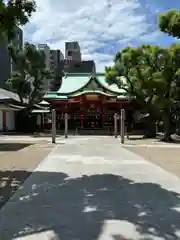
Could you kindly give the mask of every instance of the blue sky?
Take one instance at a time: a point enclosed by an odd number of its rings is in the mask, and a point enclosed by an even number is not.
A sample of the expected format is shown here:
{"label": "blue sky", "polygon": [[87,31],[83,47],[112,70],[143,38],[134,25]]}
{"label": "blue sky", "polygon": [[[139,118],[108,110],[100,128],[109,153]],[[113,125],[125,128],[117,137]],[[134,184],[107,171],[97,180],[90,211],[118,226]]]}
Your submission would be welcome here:
{"label": "blue sky", "polygon": [[113,60],[114,54],[119,50],[128,45],[133,46],[137,46],[141,44],[156,44],[166,46],[177,40],[159,31],[157,25],[157,14],[166,11],[171,8],[175,8],[180,9],[180,1],[174,0],[171,1],[167,0],[102,0],[95,1],[92,5],[93,0],[65,0],[36,0],[37,6],[37,10],[31,19],[30,23],[24,27],[24,40],[36,43],[46,43],[53,49],[61,49],[64,53],[64,45],[65,41],[79,41],[82,51],[82,56],[84,60],[93,59],[96,63],[98,71],[103,71],[105,65],[111,65]]}

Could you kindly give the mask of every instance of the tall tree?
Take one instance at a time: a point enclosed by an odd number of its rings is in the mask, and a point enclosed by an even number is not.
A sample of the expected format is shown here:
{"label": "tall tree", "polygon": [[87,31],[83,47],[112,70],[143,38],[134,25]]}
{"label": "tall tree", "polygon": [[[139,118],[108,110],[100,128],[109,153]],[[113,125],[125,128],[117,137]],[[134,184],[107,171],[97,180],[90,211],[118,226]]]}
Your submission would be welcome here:
{"label": "tall tree", "polygon": [[180,38],[180,10],[172,9],[171,9],[166,12],[158,15],[158,24],[161,31],[168,34],[169,35],[175,37]]}
{"label": "tall tree", "polygon": [[21,25],[25,25],[29,20],[29,19],[34,11],[35,13],[36,7],[36,5],[34,0],[8,0],[6,4],[5,4],[3,0],[0,0],[0,39],[1,41],[2,37],[6,37],[8,38],[7,40],[9,41],[13,39],[14,35],[14,31],[15,27]]}
{"label": "tall tree", "polygon": [[122,88],[126,91],[128,95],[136,98],[136,100],[142,108],[143,111],[150,114],[151,122],[153,123],[146,135],[151,136],[155,136],[155,121],[157,117],[156,109],[152,103],[154,99],[155,94],[154,90],[156,82],[154,80],[154,72],[157,71],[157,68],[155,60],[155,54],[159,48],[148,45],[144,45],[137,48],[126,47],[122,51],[117,53],[115,57],[115,62],[113,68],[106,68],[106,78],[109,83],[116,83],[122,90]]}
{"label": "tall tree", "polygon": [[28,108],[30,108],[36,103],[39,101],[43,93],[42,90],[44,82],[47,81],[53,77],[51,71],[48,69],[46,69],[45,60],[45,56],[43,52],[38,51],[34,45],[32,44],[26,43],[23,49],[21,50],[14,49],[12,46],[9,46],[9,51],[12,58],[14,64],[16,65],[17,71],[12,72],[12,73],[8,81],[7,80],[7,85],[10,90],[17,93],[18,94],[20,98],[22,103],[27,105]]}
{"label": "tall tree", "polygon": [[[170,36],[175,37],[179,39],[180,37],[180,10],[175,9],[171,9],[166,12],[158,15],[158,25],[160,30]],[[174,107],[174,109],[176,113],[176,118],[179,122],[180,116],[180,78],[178,77],[179,73],[179,70],[176,74],[176,103]],[[176,52],[176,58],[179,58],[179,51],[178,54]],[[180,47],[178,46],[176,46],[176,48],[174,44],[173,48],[176,49]],[[178,127],[178,132],[180,131],[180,127]],[[180,65],[178,62],[179,66],[180,66]],[[179,124],[180,123],[176,124],[179,125]]]}
{"label": "tall tree", "polygon": [[178,74],[178,69],[179,57],[178,53],[180,50],[180,45],[173,45],[168,49],[150,45],[143,45],[136,48],[127,47],[120,52],[116,54],[114,66],[106,68],[106,80],[110,83],[116,83],[119,87],[124,89],[129,95],[135,97],[144,110],[149,113],[151,118],[151,122],[154,122],[157,118],[160,111],[163,111],[163,113],[165,124],[165,134],[164,139],[169,140],[171,132],[170,129],[172,117],[171,107],[175,99],[176,91],[176,85]]}

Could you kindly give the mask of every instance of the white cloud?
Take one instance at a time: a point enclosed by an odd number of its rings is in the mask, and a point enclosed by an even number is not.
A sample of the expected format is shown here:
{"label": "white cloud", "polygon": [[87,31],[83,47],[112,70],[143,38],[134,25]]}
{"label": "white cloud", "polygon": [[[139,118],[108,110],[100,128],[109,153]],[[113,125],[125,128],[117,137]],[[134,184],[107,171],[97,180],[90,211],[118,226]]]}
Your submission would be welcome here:
{"label": "white cloud", "polygon": [[[36,43],[47,43],[52,48],[58,48],[64,51],[64,42],[74,40],[79,41],[82,51],[83,58],[96,60],[97,70],[103,70],[103,66],[111,63],[114,57],[109,54],[109,49],[112,42],[117,44],[118,43],[131,42],[134,40],[146,41],[144,40],[149,39],[153,40],[157,38],[159,33],[155,31],[148,32],[150,25],[145,13],[142,9],[138,0],[101,0],[97,1],[87,0],[42,0],[36,0],[37,6],[37,11],[33,16],[30,23],[24,28],[26,40]],[[96,53],[97,48],[103,49],[101,53]]]}

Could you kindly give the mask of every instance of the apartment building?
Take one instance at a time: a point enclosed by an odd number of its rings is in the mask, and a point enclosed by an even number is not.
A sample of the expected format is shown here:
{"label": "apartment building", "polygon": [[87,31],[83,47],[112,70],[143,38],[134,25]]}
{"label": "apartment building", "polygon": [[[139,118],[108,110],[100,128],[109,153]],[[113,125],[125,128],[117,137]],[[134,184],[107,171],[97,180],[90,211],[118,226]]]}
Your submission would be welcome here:
{"label": "apartment building", "polygon": [[38,49],[39,51],[43,51],[45,55],[45,60],[46,68],[49,69],[50,69],[50,47],[46,44],[38,44]]}
{"label": "apartment building", "polygon": [[77,73],[89,73],[96,72],[96,68],[95,63],[93,60],[89,60],[85,61],[81,59],[81,51],[79,43],[77,41],[75,42],[65,42],[65,59],[63,54],[60,49],[52,50],[51,50],[47,44],[39,44],[38,47],[39,50],[44,51],[46,58],[46,67],[50,69],[55,73],[56,77],[56,79],[54,79],[46,80],[44,84],[44,92],[46,92],[50,89],[54,91],[60,88],[60,81],[59,79],[63,76],[62,72]]}
{"label": "apartment building", "polygon": [[87,73],[96,72],[96,68],[95,63],[93,60],[88,60],[86,61],[81,59],[81,51],[79,43],[76,41],[74,42],[65,42],[65,59],[60,61],[60,68],[65,72],[74,73],[72,72],[81,73]]}
{"label": "apartment building", "polygon": [[96,66],[94,61],[92,60],[83,60],[80,62],[68,60],[64,60],[63,62],[62,60],[60,65],[64,72],[71,73],[95,73],[96,71]]}
{"label": "apartment building", "polygon": [[[13,63],[12,62],[10,57],[9,54],[7,47],[7,43],[6,42],[3,38],[0,44],[0,81],[0,88],[5,88],[5,84],[8,79],[10,75],[11,71],[15,71],[17,70],[17,66]],[[15,48],[19,49],[23,47],[23,32],[21,28],[17,27],[15,29],[15,36],[13,40],[12,39],[12,44]]]}
{"label": "apartment building", "polygon": [[79,43],[76,41],[72,42],[65,42],[65,59],[67,60],[81,62],[81,51]]}
{"label": "apartment building", "polygon": [[[21,28],[17,27],[15,30],[15,36],[13,40],[12,39],[12,44],[15,48],[19,50],[23,48],[23,32]],[[17,71],[17,67],[11,60],[11,71]]]}
{"label": "apartment building", "polygon": [[23,45],[23,30],[21,28],[17,27],[16,27],[15,31],[15,35],[13,40],[12,41],[12,45],[15,46],[16,49],[22,49]]}
{"label": "apartment building", "polygon": [[[49,46],[46,44],[38,44],[38,50],[44,52],[45,58],[45,64],[47,69],[50,69],[51,63],[50,58],[51,54],[50,51],[51,51]],[[42,92],[44,92],[44,93],[48,91],[49,91],[52,79],[45,79],[42,87]]]}
{"label": "apartment building", "polygon": [[57,69],[59,65],[60,61],[64,60],[64,56],[62,52],[60,52],[62,51],[58,49],[56,50],[50,50],[50,69],[53,70]]}
{"label": "apartment building", "polygon": [[[46,44],[38,44],[38,49],[39,51],[43,51],[45,55],[45,58],[46,68],[52,70],[54,72],[56,72],[57,67],[58,68],[60,61],[64,59],[64,56],[60,49],[55,50],[51,50],[49,46]],[[43,92],[45,92],[49,91],[53,79],[47,79],[44,81]]]}

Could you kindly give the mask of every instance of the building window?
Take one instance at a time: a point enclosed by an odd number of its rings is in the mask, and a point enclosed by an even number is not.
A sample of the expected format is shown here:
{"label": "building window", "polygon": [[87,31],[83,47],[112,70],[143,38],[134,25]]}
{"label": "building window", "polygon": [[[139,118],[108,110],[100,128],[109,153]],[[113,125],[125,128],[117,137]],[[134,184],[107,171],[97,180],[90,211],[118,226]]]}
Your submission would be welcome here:
{"label": "building window", "polygon": [[68,56],[72,56],[72,51],[68,51]]}
{"label": "building window", "polygon": [[78,49],[78,43],[76,41],[74,44],[74,48],[77,49]]}
{"label": "building window", "polygon": [[70,43],[66,42],[66,49],[70,49]]}

